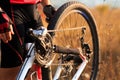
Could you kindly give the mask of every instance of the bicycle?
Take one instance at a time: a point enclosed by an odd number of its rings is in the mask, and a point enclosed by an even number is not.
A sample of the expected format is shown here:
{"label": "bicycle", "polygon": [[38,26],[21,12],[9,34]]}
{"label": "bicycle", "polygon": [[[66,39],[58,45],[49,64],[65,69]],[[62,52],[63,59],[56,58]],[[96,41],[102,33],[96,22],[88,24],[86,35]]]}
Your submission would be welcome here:
{"label": "bicycle", "polygon": [[[31,78],[33,78],[34,73],[35,74],[37,75],[37,79],[34,80],[40,80],[40,75],[41,77],[40,71],[40,67],[42,66],[47,68],[49,67],[51,71],[51,80],[95,80],[97,75],[99,62],[99,46],[96,21],[95,20],[90,10],[84,5],[76,1],[72,1],[64,4],[57,10],[55,14],[51,19],[50,23],[48,25],[47,30],[43,28],[43,29],[38,30],[34,30],[30,29],[28,32],[28,33],[34,40],[34,42],[32,43],[28,43],[28,53],[24,62],[17,77],[17,80],[24,80],[32,66],[32,65],[37,64],[39,65],[38,71],[31,74]],[[56,72],[54,71],[57,70]]]}

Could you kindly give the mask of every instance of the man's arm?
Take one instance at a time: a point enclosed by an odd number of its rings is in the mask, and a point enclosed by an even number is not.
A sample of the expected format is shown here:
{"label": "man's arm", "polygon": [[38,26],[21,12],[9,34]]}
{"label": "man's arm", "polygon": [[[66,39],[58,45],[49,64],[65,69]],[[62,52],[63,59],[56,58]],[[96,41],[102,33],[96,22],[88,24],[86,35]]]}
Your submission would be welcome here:
{"label": "man's arm", "polygon": [[9,42],[12,38],[12,34],[14,34],[12,27],[12,22],[8,16],[2,9],[0,6],[0,39],[4,40],[3,41],[3,42],[8,43],[8,40]]}

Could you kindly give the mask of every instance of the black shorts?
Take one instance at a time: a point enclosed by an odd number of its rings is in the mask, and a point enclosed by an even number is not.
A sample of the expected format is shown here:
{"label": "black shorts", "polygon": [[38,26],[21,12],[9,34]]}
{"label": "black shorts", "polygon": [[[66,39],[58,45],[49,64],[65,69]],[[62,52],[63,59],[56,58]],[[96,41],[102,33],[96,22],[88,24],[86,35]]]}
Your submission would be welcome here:
{"label": "black shorts", "polygon": [[26,34],[26,33],[29,27],[30,28],[36,29],[39,28],[41,26],[43,26],[41,20],[40,15],[37,10],[37,5],[12,5],[11,7],[11,11],[12,15],[10,15],[12,19],[13,23],[14,33],[16,33],[12,36],[12,40],[8,43],[6,44],[2,42],[1,43],[1,60],[2,58],[1,63],[1,67],[6,68],[15,67],[21,65],[22,61],[23,61],[26,54],[24,50],[24,46],[26,42],[31,41],[27,35]]}

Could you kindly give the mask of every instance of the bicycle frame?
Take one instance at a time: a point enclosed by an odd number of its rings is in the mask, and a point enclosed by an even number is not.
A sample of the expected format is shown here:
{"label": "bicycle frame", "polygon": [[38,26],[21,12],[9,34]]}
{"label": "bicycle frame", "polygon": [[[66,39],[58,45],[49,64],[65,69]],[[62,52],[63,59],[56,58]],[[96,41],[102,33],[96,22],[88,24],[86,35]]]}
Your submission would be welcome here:
{"label": "bicycle frame", "polygon": [[[28,51],[26,58],[21,68],[16,80],[24,80],[31,67],[33,66],[35,58],[35,53],[36,55],[35,48],[35,43],[27,43],[26,46],[28,48],[26,48]],[[77,51],[73,50],[74,51],[71,51],[75,53],[75,51],[77,55],[79,52],[81,53],[79,55],[80,57],[83,61],[79,67],[79,68],[73,77],[72,80],[78,80],[78,79],[80,76],[82,72],[85,68],[85,66],[86,66],[88,61],[84,55],[83,57],[82,51]],[[62,69],[62,65],[60,65],[61,63],[60,61],[59,64],[57,68],[56,72],[53,78],[53,80],[55,80],[59,79]],[[40,80],[39,76],[42,74],[40,73],[37,74],[38,80]],[[38,34],[42,35],[43,33],[43,31],[39,31],[41,32],[41,34],[37,32],[37,34]],[[65,52],[62,50],[63,49],[59,47],[61,50],[61,51]],[[31,76],[31,80],[32,80],[32,78]],[[60,53],[62,52],[57,52]],[[65,54],[67,54],[66,52]],[[32,76],[32,74],[30,75]]]}
{"label": "bicycle frame", "polygon": [[[82,54],[81,52],[79,56],[81,57],[82,61],[82,62],[79,67],[78,69],[72,78],[72,80],[78,80],[80,76],[85,68],[86,64],[87,66],[88,61]],[[63,67],[62,65],[62,61],[60,61],[59,63],[59,67],[58,65],[57,69],[55,73],[55,75],[53,79],[54,80],[58,80],[62,71]]]}
{"label": "bicycle frame", "polygon": [[79,68],[73,77],[72,80],[78,80],[78,79],[85,68],[86,64],[87,66],[88,61],[86,60],[84,60],[81,64]]}
{"label": "bicycle frame", "polygon": [[[26,49],[28,52],[25,59],[23,64],[22,65],[18,74],[16,80],[24,80],[26,77],[30,69],[30,67],[31,69],[33,65],[35,60],[35,54],[37,54],[36,49],[35,51],[36,47],[35,49],[35,43],[26,43]],[[45,29],[41,29],[39,30],[33,30],[34,37],[35,36],[45,36],[43,35],[47,34],[47,30]],[[37,80],[41,80],[42,79],[41,74],[41,70],[40,72],[41,68],[41,67],[37,65],[35,65],[36,69],[36,71],[35,71],[37,74]],[[48,64],[45,65],[48,66],[52,63],[51,62]],[[34,72],[33,72],[30,77],[31,77],[31,80],[32,80],[32,76]],[[30,30],[31,32],[31,29]]]}
{"label": "bicycle frame", "polygon": [[[26,75],[29,71],[29,70],[32,66],[34,62],[35,58],[35,44],[33,43],[28,43],[27,45],[29,50],[26,58],[21,68],[16,80],[24,80],[26,76]],[[80,57],[81,57],[83,61],[79,67],[79,68],[73,77],[72,80],[78,80],[78,79],[85,68],[86,64],[87,66],[88,60],[86,60],[86,59],[81,53]],[[62,69],[61,60],[59,63],[59,66],[58,66],[54,76],[53,79],[54,80],[55,80],[59,79]],[[38,80],[40,80],[39,78]]]}
{"label": "bicycle frame", "polygon": [[29,50],[26,58],[21,68],[16,80],[24,80],[26,76],[26,75],[31,67],[32,67],[33,64],[35,59],[35,49],[34,51],[35,47],[34,49],[35,44],[33,43],[28,43],[28,46]]}
{"label": "bicycle frame", "polygon": [[[87,66],[88,61],[86,60],[84,60],[81,64],[79,68],[73,77],[72,80],[78,80],[78,79],[80,76],[82,72],[85,68],[86,64]],[[57,68],[55,75],[53,79],[54,80],[58,80],[60,76],[62,69],[63,68],[62,65],[59,65]]]}

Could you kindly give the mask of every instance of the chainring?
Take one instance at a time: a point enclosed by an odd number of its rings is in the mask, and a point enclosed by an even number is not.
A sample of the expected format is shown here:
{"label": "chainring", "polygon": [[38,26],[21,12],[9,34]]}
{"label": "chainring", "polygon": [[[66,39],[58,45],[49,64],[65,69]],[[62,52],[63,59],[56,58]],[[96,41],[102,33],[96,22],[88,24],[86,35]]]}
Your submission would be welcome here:
{"label": "chainring", "polygon": [[43,36],[41,37],[40,35],[39,40],[39,44],[37,41],[36,45],[36,49],[35,60],[36,58],[35,62],[36,62],[41,66],[47,67],[50,66],[55,57],[55,55],[57,54],[53,53],[53,48],[52,37],[48,34],[45,35],[47,36]]}

